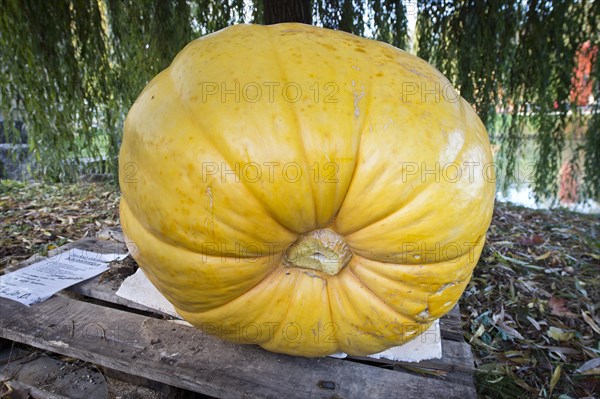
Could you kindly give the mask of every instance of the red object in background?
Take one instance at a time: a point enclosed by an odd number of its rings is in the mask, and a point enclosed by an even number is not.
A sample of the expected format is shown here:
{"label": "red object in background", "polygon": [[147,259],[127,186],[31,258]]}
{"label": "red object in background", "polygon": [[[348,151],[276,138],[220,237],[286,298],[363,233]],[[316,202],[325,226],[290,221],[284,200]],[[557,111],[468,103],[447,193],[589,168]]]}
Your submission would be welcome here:
{"label": "red object in background", "polygon": [[559,193],[558,197],[560,202],[565,205],[577,203],[578,199],[577,191],[578,187],[578,171],[574,167],[569,161],[565,161],[562,166],[559,173],[560,177]]}
{"label": "red object in background", "polygon": [[[593,82],[591,78],[592,67],[597,58],[598,52],[598,46],[592,46],[589,40],[582,44],[577,53],[577,65],[574,71],[574,76],[572,79],[572,88],[570,94],[570,100],[578,106],[585,106],[589,104],[589,99],[592,93],[593,86]],[[600,99],[594,99],[597,101]]]}

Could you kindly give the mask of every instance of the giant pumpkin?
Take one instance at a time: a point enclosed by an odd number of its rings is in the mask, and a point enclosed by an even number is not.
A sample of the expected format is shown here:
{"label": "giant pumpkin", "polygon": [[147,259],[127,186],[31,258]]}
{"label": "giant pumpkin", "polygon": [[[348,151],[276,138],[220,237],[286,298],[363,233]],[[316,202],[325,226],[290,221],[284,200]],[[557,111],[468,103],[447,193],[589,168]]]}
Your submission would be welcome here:
{"label": "giant pumpkin", "polygon": [[341,351],[358,355],[374,353],[410,340],[453,307],[464,290],[483,247],[492,212],[495,188],[491,152],[486,130],[470,105],[460,98],[443,75],[425,61],[386,44],[327,29],[297,24],[267,26],[237,25],[193,41],[179,53],[170,66],[150,82],[128,112],[120,154],[121,223],[134,257],[147,276],[188,322],[205,331],[236,342],[257,344],[271,351],[307,356],[321,356]]}

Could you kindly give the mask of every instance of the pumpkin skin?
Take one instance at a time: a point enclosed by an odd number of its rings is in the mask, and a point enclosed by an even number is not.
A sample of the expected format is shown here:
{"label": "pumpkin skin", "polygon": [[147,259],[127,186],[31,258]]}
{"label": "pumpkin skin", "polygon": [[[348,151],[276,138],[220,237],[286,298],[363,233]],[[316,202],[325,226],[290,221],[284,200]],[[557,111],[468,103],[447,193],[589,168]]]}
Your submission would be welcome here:
{"label": "pumpkin skin", "polygon": [[[126,119],[120,155],[121,224],[135,259],[151,281],[187,321],[206,332],[231,341],[257,344],[271,351],[313,357],[342,351],[356,356],[375,353],[410,340],[451,309],[462,294],[479,257],[491,219],[495,189],[491,150],[486,130],[471,106],[458,96],[445,77],[425,61],[386,44],[300,23],[266,26],[236,25],[193,41],[178,54],[173,63],[150,82],[133,105]],[[289,251],[317,231],[335,238],[329,248],[335,253],[343,243],[349,256],[337,271],[295,266]],[[314,260],[330,254],[304,254]],[[300,250],[326,253],[308,245]]]}

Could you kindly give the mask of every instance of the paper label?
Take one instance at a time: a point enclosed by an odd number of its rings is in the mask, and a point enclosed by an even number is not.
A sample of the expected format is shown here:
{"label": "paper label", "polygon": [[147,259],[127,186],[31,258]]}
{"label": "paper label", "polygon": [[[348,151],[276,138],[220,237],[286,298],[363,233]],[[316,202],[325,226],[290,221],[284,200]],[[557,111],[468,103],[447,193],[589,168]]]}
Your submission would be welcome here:
{"label": "paper label", "polygon": [[17,301],[28,306],[47,299],[57,292],[100,274],[108,269],[108,264],[112,261],[124,259],[128,254],[107,253],[103,254],[74,248],[59,254],[0,277],[0,296]]}

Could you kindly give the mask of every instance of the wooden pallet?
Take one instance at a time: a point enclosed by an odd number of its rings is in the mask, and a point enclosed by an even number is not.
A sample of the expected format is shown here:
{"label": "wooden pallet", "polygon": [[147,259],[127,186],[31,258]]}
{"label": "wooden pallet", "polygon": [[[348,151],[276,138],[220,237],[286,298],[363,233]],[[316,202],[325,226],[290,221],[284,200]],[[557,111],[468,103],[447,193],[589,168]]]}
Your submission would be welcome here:
{"label": "wooden pallet", "polygon": [[[140,305],[114,295],[124,276],[111,277],[99,276],[77,285],[45,301],[28,307],[0,297],[0,337],[37,348],[80,359],[101,366],[162,383],[219,398],[395,398],[477,398],[473,382],[473,362],[470,347],[463,340],[458,306],[440,320],[443,359],[408,363],[363,357],[333,358],[329,357],[312,359],[272,353],[253,345],[241,345],[225,342]],[[88,238],[51,251],[48,256],[73,248],[105,252],[126,252],[118,231],[109,231],[96,238]],[[38,256],[11,268],[16,269],[38,261]]]}

